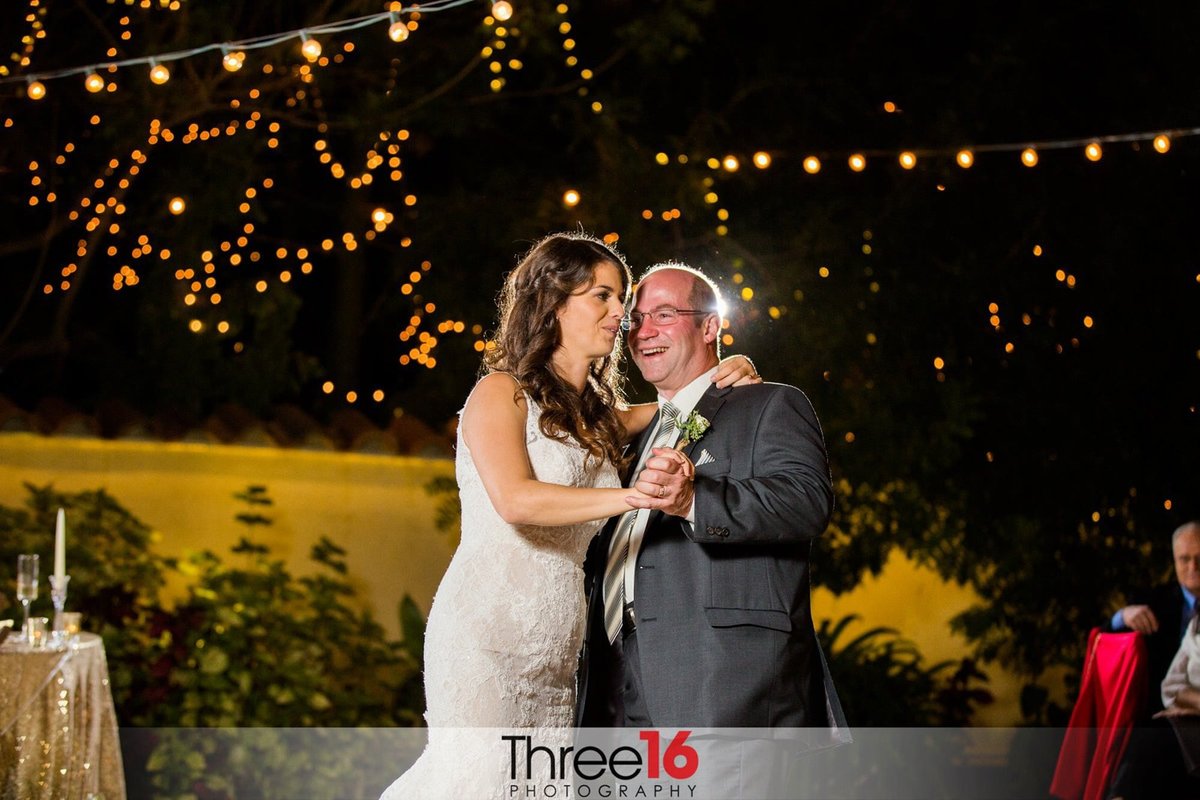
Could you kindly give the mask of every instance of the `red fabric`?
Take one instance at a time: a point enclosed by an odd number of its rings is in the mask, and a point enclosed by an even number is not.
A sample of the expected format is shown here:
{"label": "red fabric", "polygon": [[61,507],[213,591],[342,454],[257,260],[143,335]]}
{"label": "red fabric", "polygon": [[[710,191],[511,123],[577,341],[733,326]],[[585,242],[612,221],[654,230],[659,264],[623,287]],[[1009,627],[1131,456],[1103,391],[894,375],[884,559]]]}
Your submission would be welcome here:
{"label": "red fabric", "polygon": [[1103,633],[1095,627],[1090,634],[1079,696],[1074,708],[1065,734],[1050,791],[1052,796],[1066,800],[1103,800],[1108,784],[1124,752],[1140,705],[1144,698],[1147,675],[1147,650],[1142,635],[1135,633]]}

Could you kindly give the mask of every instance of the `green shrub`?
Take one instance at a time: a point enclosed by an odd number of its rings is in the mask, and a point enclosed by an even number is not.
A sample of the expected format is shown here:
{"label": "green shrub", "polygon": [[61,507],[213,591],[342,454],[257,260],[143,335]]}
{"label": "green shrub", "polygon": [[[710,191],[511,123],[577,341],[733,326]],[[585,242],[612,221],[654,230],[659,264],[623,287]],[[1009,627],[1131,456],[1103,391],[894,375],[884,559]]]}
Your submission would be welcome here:
{"label": "green shrub", "polygon": [[[417,726],[423,710],[420,664],[423,619],[408,597],[399,610],[406,639],[391,642],[346,578],[345,550],[323,537],[312,550],[313,573],[296,578],[262,546],[244,537],[225,558],[206,550],[179,560],[158,556],[151,548],[154,533],[103,490],[66,494],[27,485],[30,495],[24,509],[0,508],[0,581],[10,586],[18,552],[41,553],[44,577],[51,562],[55,510],[67,508],[70,586],[68,607],[84,611],[86,628],[104,637],[118,718],[121,726],[244,728]],[[277,737],[260,736],[249,753],[244,740],[211,739],[202,748],[162,734],[140,753],[154,794],[161,796],[235,797],[231,772],[241,763],[252,774],[289,753]],[[320,781],[345,788],[356,771],[353,740],[329,751],[339,764],[289,764],[294,784],[272,785],[271,796],[317,794]],[[237,497],[249,506],[237,519],[251,530],[271,523],[263,511],[271,504],[263,487],[250,487]],[[174,604],[163,603],[160,592],[169,573],[186,577],[186,595]],[[19,610],[9,592],[0,596],[0,616]],[[44,579],[35,610],[46,613],[49,603]],[[143,764],[126,763],[134,785]]]}
{"label": "green shrub", "polygon": [[873,627],[844,644],[841,639],[848,626],[859,618],[848,614],[836,623],[823,619],[817,631],[849,723],[853,727],[967,726],[975,708],[993,702],[991,693],[977,684],[986,683],[987,677],[972,660],[944,661],[927,666],[915,643],[899,636],[893,628]]}

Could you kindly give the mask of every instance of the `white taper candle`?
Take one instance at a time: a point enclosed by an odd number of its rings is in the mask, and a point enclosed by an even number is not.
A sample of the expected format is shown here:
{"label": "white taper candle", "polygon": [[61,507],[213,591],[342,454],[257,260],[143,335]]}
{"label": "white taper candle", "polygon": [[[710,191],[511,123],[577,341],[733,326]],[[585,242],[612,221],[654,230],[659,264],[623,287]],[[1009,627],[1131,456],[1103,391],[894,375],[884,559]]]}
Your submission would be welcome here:
{"label": "white taper candle", "polygon": [[59,508],[57,513],[55,539],[54,572],[55,578],[61,580],[65,575],[65,514],[64,509]]}

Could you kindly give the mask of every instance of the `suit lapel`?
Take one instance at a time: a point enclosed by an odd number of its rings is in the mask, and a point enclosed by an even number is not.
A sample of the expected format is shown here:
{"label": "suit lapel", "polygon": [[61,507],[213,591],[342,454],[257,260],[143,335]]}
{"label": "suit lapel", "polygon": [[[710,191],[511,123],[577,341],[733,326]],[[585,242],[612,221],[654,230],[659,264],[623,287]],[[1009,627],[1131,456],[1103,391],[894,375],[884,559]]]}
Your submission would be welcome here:
{"label": "suit lapel", "polygon": [[[714,385],[699,400],[694,410],[696,414],[705,418],[712,424],[717,413],[725,401],[726,395],[731,391],[731,387],[718,388]],[[689,443],[682,452],[695,462],[692,454],[697,445],[698,440]]]}

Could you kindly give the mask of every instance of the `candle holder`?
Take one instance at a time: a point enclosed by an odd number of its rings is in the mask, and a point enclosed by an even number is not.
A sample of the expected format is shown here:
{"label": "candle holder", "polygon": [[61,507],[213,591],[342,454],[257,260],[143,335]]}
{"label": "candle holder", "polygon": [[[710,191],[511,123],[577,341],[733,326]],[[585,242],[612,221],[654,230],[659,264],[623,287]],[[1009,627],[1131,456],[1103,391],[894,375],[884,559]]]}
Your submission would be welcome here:
{"label": "candle holder", "polygon": [[35,554],[19,554],[18,560],[17,598],[23,607],[23,620],[21,630],[21,638],[26,639],[30,604],[37,598],[38,588],[39,556]]}
{"label": "candle holder", "polygon": [[53,638],[56,644],[63,639],[63,614],[68,593],[69,575],[57,576],[52,574],[48,579],[51,585],[51,598],[55,611],[53,621]]}

